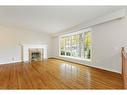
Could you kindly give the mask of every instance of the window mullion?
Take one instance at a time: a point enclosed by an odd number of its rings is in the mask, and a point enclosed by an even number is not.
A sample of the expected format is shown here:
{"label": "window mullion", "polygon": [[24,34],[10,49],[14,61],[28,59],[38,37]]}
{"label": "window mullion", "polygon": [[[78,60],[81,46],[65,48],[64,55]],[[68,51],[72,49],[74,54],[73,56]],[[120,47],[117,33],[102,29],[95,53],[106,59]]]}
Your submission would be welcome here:
{"label": "window mullion", "polygon": [[83,57],[85,60],[85,33],[83,33]]}
{"label": "window mullion", "polygon": [[89,34],[89,30],[88,32],[84,32],[76,33],[74,35],[74,33],[67,36],[62,36],[60,39],[60,55],[66,56],[69,57],[76,57],[82,59],[90,59],[91,55],[91,37],[90,39],[91,35]]}
{"label": "window mullion", "polygon": [[[72,36],[70,36],[70,41],[71,39],[70,44],[70,48],[72,48]],[[70,51],[71,53],[71,57],[72,55],[72,49]]]}
{"label": "window mullion", "polygon": [[83,33],[81,33],[81,57],[82,59],[84,54],[82,53],[84,53],[83,50],[84,49],[83,46]]}

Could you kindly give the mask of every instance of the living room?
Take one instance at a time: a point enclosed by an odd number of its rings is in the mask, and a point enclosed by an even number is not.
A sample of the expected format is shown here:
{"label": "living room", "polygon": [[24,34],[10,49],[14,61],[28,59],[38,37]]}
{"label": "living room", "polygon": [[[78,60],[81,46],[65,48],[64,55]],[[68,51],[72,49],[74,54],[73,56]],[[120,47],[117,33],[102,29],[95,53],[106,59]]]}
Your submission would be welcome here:
{"label": "living room", "polygon": [[127,53],[126,55],[127,46],[126,42],[127,38],[126,36],[127,32],[127,6],[105,6],[0,6],[0,63],[0,89],[23,90],[93,90],[126,90],[127,88]]}

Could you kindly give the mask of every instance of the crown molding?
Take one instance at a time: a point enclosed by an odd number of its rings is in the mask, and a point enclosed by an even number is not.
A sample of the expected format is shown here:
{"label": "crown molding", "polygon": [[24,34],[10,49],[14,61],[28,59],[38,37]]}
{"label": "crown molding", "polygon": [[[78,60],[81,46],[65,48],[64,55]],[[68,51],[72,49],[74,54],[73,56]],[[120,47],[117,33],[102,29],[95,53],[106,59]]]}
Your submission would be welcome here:
{"label": "crown molding", "polygon": [[126,9],[122,9],[117,11],[116,11],[103,16],[97,18],[88,22],[85,22],[81,24],[74,26],[68,29],[62,31],[58,33],[53,34],[52,36],[54,37],[65,34],[74,32],[79,31],[83,29],[89,28],[94,26],[108,22],[119,19],[124,18],[126,14]]}

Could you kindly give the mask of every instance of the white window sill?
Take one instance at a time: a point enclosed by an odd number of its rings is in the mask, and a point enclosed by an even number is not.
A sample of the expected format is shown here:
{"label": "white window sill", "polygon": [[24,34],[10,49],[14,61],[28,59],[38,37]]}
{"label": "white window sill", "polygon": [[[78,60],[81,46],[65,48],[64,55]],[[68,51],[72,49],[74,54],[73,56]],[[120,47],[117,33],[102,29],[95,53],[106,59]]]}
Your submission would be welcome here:
{"label": "white window sill", "polygon": [[84,61],[92,62],[91,61],[91,59],[84,59],[75,57],[65,56],[59,55],[59,57],[61,57],[73,59]]}

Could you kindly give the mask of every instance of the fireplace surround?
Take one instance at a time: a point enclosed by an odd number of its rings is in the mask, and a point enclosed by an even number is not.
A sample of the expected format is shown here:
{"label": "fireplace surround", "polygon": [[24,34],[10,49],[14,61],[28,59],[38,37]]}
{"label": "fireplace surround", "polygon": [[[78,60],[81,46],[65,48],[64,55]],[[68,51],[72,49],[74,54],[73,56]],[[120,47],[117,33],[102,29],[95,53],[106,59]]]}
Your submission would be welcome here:
{"label": "fireplace surround", "polygon": [[47,59],[47,45],[43,44],[23,44],[22,47],[22,61],[39,61]]}

